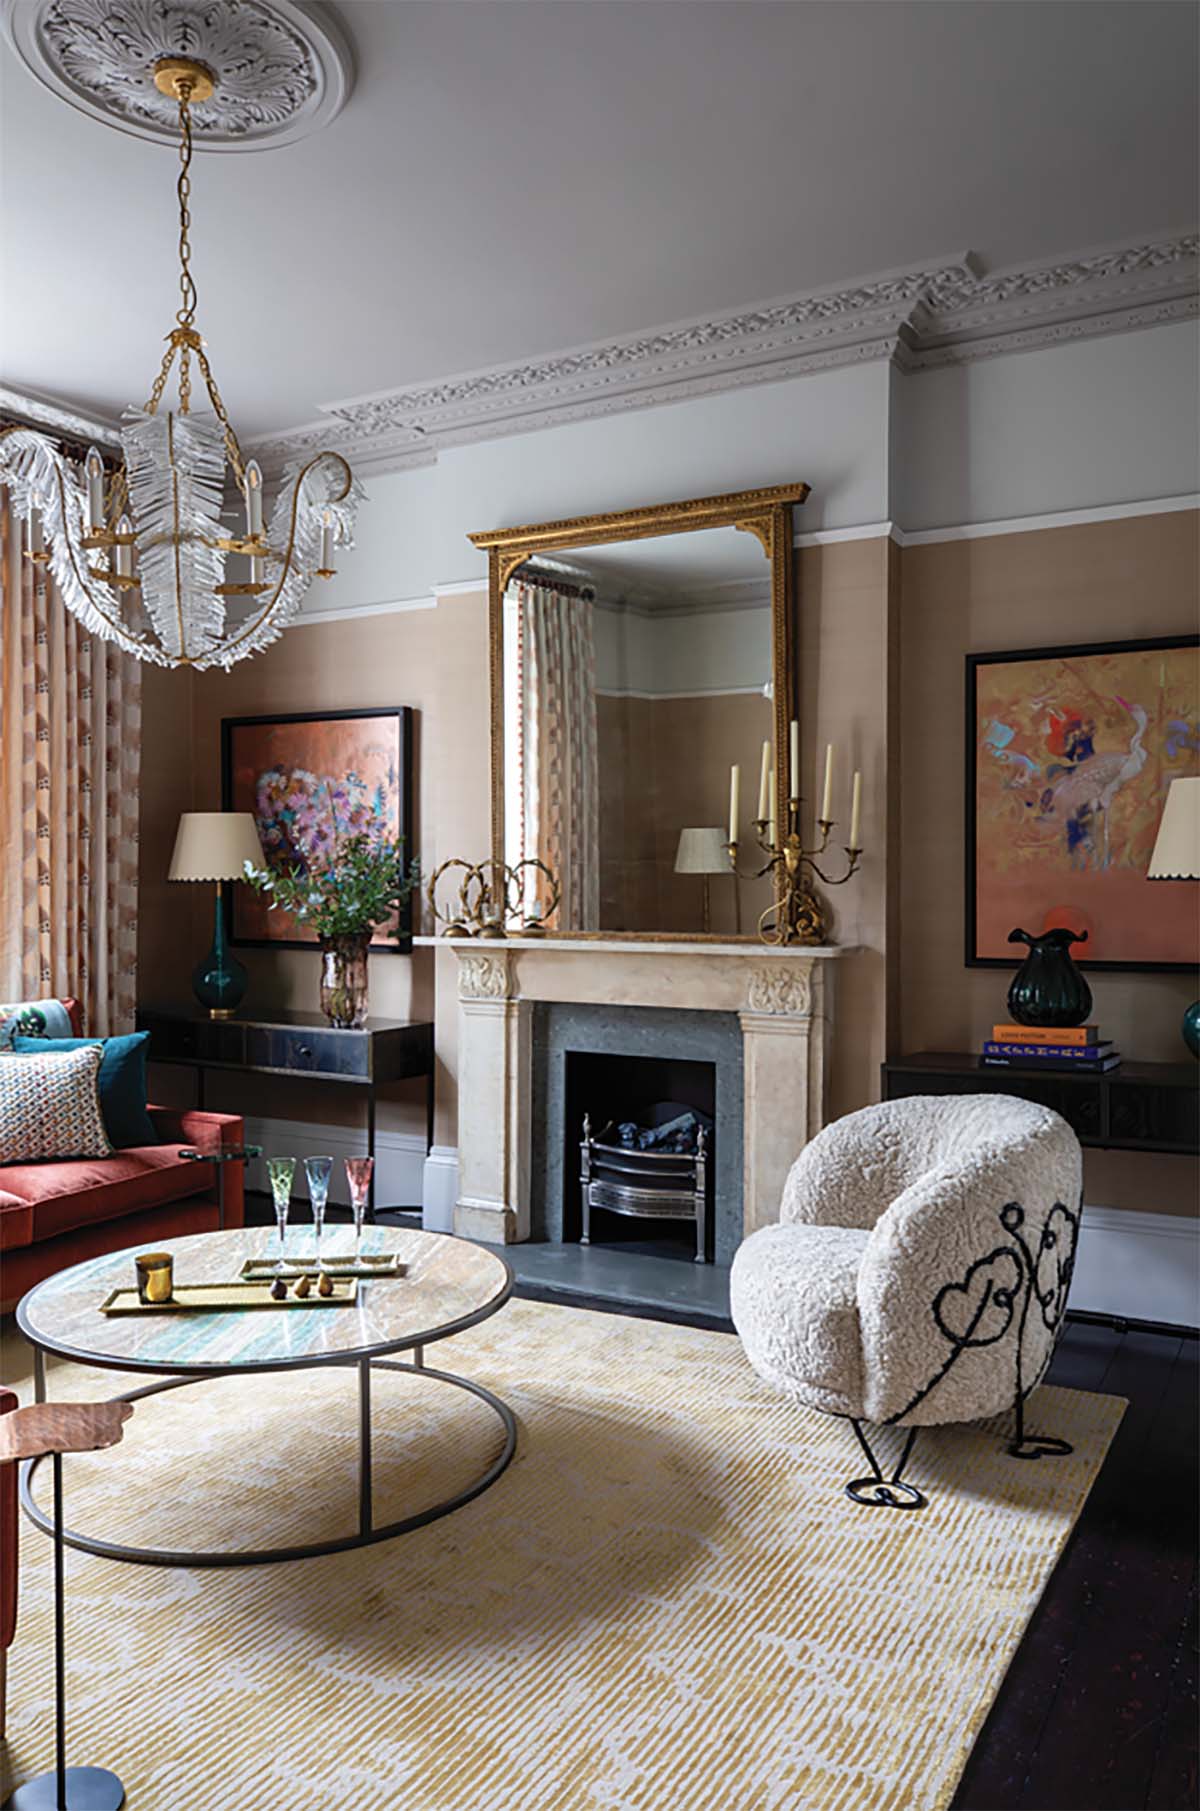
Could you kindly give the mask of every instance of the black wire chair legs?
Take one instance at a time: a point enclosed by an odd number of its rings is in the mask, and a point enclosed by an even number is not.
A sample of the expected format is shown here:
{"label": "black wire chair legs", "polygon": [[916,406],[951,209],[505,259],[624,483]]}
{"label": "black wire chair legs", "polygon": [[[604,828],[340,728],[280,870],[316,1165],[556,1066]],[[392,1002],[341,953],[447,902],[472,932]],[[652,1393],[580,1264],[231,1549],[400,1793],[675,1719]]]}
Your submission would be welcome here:
{"label": "black wire chair legs", "polygon": [[910,1457],[918,1430],[915,1426],[908,1429],[903,1450],[890,1478],[885,1476],[858,1420],[848,1416],[857,1439],[871,1467],[872,1476],[852,1480],[845,1485],[845,1494],[861,1506],[913,1510],[925,1507],[928,1499],[914,1486],[903,1482],[902,1475]]}
{"label": "black wire chair legs", "polygon": [[1066,1456],[1073,1452],[1073,1447],[1061,1438],[1026,1432],[1024,1422],[1025,1397],[1021,1394],[1016,1399],[1014,1417],[1014,1438],[1005,1449],[1010,1456],[1024,1460],[1035,1460],[1045,1456]]}

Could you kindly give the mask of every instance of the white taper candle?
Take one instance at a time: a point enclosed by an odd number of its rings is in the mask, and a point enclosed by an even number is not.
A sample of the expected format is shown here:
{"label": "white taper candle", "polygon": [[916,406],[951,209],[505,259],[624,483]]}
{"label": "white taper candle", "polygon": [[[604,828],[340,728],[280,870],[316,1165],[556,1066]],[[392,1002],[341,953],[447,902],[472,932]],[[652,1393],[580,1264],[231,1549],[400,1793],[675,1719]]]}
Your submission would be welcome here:
{"label": "white taper candle", "polygon": [[776,847],[778,834],[776,775],[775,769],[771,769],[769,777],[769,792],[768,839],[772,848]]}
{"label": "white taper candle", "polygon": [[758,821],[764,823],[768,820],[770,752],[770,743],[765,739],[762,745],[758,813]]}
{"label": "white taper candle", "polygon": [[862,797],[862,773],[856,770],[853,776],[852,792],[851,816],[848,847],[856,849],[861,848],[860,839],[861,801]]}
{"label": "white taper candle", "polygon": [[326,510],[323,516],[321,536],[320,561],[320,569],[326,572],[333,571],[333,526],[331,512]]}
{"label": "white taper candle", "polygon": [[263,498],[261,469],[257,461],[252,459],[245,465],[245,494],[248,536],[262,535],[263,530]]}
{"label": "white taper candle", "polygon": [[737,843],[740,811],[740,765],[733,764],[730,771],[729,842]]}
{"label": "white taper candle", "polygon": [[[133,548],[131,544],[124,545],[118,544],[115,551],[116,561],[116,571],[119,576],[132,576]],[[133,534],[132,523],[128,515],[122,515],[117,526],[117,536],[127,536]]]}
{"label": "white taper candle", "polygon": [[790,725],[789,752],[789,800],[794,804],[799,798],[799,725],[797,720],[793,719]]}
{"label": "white taper candle", "polygon": [[103,526],[104,516],[103,490],[104,478],[103,461],[97,449],[92,446],[86,455],[85,466],[87,493],[88,532],[95,533]]}
{"label": "white taper candle", "polygon": [[832,815],[832,795],[834,751],[833,744],[828,744],[826,752],[821,820],[827,822],[831,821]]}

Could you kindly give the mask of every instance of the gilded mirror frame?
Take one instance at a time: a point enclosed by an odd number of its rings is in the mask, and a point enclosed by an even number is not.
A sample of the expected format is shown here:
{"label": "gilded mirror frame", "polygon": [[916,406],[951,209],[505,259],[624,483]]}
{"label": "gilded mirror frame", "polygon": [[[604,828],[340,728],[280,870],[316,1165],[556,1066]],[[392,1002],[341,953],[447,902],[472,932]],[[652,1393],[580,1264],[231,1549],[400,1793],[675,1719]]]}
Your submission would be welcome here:
{"label": "gilded mirror frame", "polygon": [[[469,541],[488,554],[491,832],[492,857],[498,864],[504,860],[504,729],[503,594],[514,571],[537,554],[727,526],[752,534],[760,541],[771,570],[773,716],[777,817],[786,823],[788,725],[796,712],[797,692],[793,512],[810,495],[810,485],[799,482],[696,499],[472,533]],[[606,936],[637,939],[638,933],[557,931],[561,938]],[[672,933],[681,941],[703,940],[695,933]]]}

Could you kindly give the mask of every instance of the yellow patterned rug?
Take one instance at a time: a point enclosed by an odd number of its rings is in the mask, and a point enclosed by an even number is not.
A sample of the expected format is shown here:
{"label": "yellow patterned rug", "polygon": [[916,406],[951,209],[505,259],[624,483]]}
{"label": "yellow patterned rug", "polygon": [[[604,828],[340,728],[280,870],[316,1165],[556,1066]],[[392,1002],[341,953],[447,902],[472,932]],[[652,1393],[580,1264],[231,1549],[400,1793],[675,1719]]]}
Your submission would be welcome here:
{"label": "yellow patterned rug", "polygon": [[[1074,1442],[1074,1457],[1021,1464],[1004,1456],[995,1426],[923,1431],[909,1473],[931,1502],[915,1515],[859,1509],[842,1495],[843,1481],[862,1470],[846,1425],[790,1406],[757,1381],[729,1335],[518,1301],[429,1357],[493,1386],[520,1415],[519,1454],[497,1485],[451,1517],[373,1549],[267,1568],[164,1571],[67,1553],[69,1758],[118,1770],[138,1811],[688,1811],[940,1811],[949,1804],[967,1754],[1101,1463],[1124,1406],[1118,1399],[1044,1387],[1033,1401],[1030,1423]],[[211,1382],[141,1404],[117,1450],[66,1461],[67,1520],[89,1532],[149,1543],[250,1545],[352,1531],[356,1515],[354,1374],[349,1372]],[[501,1439],[495,1418],[467,1393],[392,1372],[375,1384],[377,1515],[402,1516],[481,1470]],[[51,1764],[50,1542],[22,1525],[20,1620],[10,1659],[8,1775],[19,1779]],[[133,1381],[52,1365],[50,1396],[100,1396]]]}

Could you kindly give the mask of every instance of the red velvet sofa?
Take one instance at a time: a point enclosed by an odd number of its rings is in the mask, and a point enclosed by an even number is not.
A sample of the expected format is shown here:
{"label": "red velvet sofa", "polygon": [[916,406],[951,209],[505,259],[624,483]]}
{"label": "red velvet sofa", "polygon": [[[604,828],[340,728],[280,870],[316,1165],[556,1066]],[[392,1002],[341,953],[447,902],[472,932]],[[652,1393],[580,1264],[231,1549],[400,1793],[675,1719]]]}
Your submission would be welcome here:
{"label": "red velvet sofa", "polygon": [[[0,1166],[0,1312],[7,1312],[37,1282],[78,1261],[131,1246],[152,1244],[169,1237],[215,1229],[218,1225],[217,1166],[178,1157],[181,1147],[210,1151],[239,1148],[245,1140],[241,1116],[193,1111],[180,1112],[151,1106],[148,1111],[163,1143],[122,1149],[105,1158]],[[224,1223],[229,1228],[244,1224],[244,1169],[241,1163],[225,1164]],[[77,1036],[82,1035],[77,1003],[66,1001]]]}

